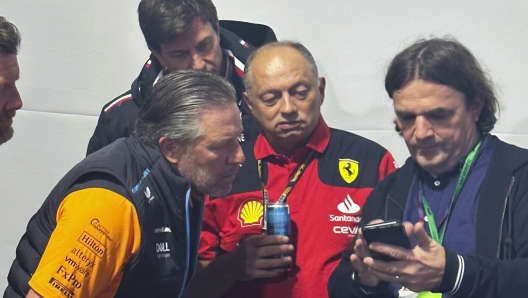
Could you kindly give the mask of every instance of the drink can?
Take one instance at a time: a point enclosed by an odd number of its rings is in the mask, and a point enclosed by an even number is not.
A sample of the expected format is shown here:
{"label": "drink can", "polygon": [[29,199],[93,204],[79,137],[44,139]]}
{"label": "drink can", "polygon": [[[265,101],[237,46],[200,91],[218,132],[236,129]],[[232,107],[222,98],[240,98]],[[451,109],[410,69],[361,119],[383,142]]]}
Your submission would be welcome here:
{"label": "drink can", "polygon": [[285,236],[290,237],[291,225],[289,207],[286,202],[281,203],[277,202],[278,203],[273,203],[267,204],[266,208],[267,226],[267,235],[281,235]]}

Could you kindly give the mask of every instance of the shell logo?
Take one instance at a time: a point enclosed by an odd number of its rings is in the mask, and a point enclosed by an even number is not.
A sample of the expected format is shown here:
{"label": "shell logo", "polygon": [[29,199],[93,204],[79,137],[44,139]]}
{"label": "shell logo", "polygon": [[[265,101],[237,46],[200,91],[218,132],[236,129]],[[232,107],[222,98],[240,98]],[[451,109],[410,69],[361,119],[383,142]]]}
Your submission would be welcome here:
{"label": "shell logo", "polygon": [[257,199],[249,199],[242,203],[239,210],[238,215],[238,219],[241,223],[241,227],[245,227],[257,225],[261,225],[263,216],[263,205],[261,201]]}

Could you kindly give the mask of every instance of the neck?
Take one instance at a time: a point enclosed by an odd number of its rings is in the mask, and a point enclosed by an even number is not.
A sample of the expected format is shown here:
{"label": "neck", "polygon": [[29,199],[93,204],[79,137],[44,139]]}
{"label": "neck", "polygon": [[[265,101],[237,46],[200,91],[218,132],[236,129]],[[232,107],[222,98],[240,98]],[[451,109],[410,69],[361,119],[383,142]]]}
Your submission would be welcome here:
{"label": "neck", "polygon": [[461,146],[463,146],[458,153],[454,155],[451,159],[447,161],[446,166],[439,169],[439,171],[428,171],[429,174],[435,178],[442,174],[447,172],[451,170],[461,159],[465,157],[473,150],[480,138],[480,133],[476,128],[473,134],[472,132],[468,137],[466,142]]}
{"label": "neck", "polygon": [[300,148],[305,146],[308,142],[309,139],[296,142],[292,142],[285,140],[278,139],[274,140],[271,140],[273,139],[267,137],[268,142],[276,153],[282,155],[289,157],[291,157],[295,151],[296,150]]}

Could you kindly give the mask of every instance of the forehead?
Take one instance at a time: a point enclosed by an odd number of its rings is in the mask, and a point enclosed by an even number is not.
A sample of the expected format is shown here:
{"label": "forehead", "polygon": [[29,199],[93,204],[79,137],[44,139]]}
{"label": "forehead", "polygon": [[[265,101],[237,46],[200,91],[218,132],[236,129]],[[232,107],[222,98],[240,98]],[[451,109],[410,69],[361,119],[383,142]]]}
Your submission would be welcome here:
{"label": "forehead", "polygon": [[203,20],[199,18],[195,18],[192,22],[188,29],[182,33],[176,38],[162,45],[162,47],[174,49],[180,48],[184,48],[195,45],[207,37],[216,35],[216,32],[209,22]]}
{"label": "forehead", "polygon": [[19,77],[19,68],[16,54],[6,54],[0,53],[0,84],[9,83],[16,81]]}
{"label": "forehead", "polygon": [[465,107],[465,98],[464,94],[448,86],[434,83],[422,80],[413,80],[407,84],[401,89],[393,93],[393,99],[395,110],[419,112],[440,108],[449,109],[455,109],[461,107]]}
{"label": "forehead", "polygon": [[317,80],[312,71],[309,63],[300,52],[292,48],[284,46],[278,46],[264,49],[255,57],[251,66],[250,75],[251,82],[257,89],[264,88],[264,89],[283,86],[286,87],[293,82]]}
{"label": "forehead", "polygon": [[212,138],[221,138],[223,137],[228,138],[233,136],[237,137],[242,131],[242,123],[236,103],[221,104],[221,106],[204,108],[200,115],[202,130],[202,135],[205,139]]}

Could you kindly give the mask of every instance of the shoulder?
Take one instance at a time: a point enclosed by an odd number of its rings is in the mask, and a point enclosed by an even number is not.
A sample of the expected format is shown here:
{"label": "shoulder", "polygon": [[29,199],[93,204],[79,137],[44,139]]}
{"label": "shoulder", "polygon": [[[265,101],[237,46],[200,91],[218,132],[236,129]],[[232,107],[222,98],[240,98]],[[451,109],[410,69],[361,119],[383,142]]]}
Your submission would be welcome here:
{"label": "shoulder", "polygon": [[359,188],[373,187],[380,181],[380,169],[386,158],[387,150],[377,143],[352,133],[336,129],[330,128],[330,137],[328,145],[324,151],[318,158],[318,174],[322,182],[329,185],[335,186]]}
{"label": "shoulder", "polygon": [[128,91],[116,97],[104,105],[101,114],[105,114],[114,115],[130,110],[135,110],[135,109],[139,110],[139,106],[134,102],[132,94],[130,89]]}
{"label": "shoulder", "polygon": [[521,170],[526,171],[528,168],[528,150],[523,148],[518,147],[512,144],[507,143],[501,140],[497,136],[492,136],[492,147],[493,152],[492,163],[490,166],[494,168],[496,167],[501,168],[506,171],[515,173]]}
{"label": "shoulder", "polygon": [[333,128],[330,128],[330,141],[328,147],[333,150],[337,150],[351,152],[367,152],[372,155],[373,154],[384,154],[388,151],[384,147],[377,143],[364,137],[358,135],[353,133]]}

